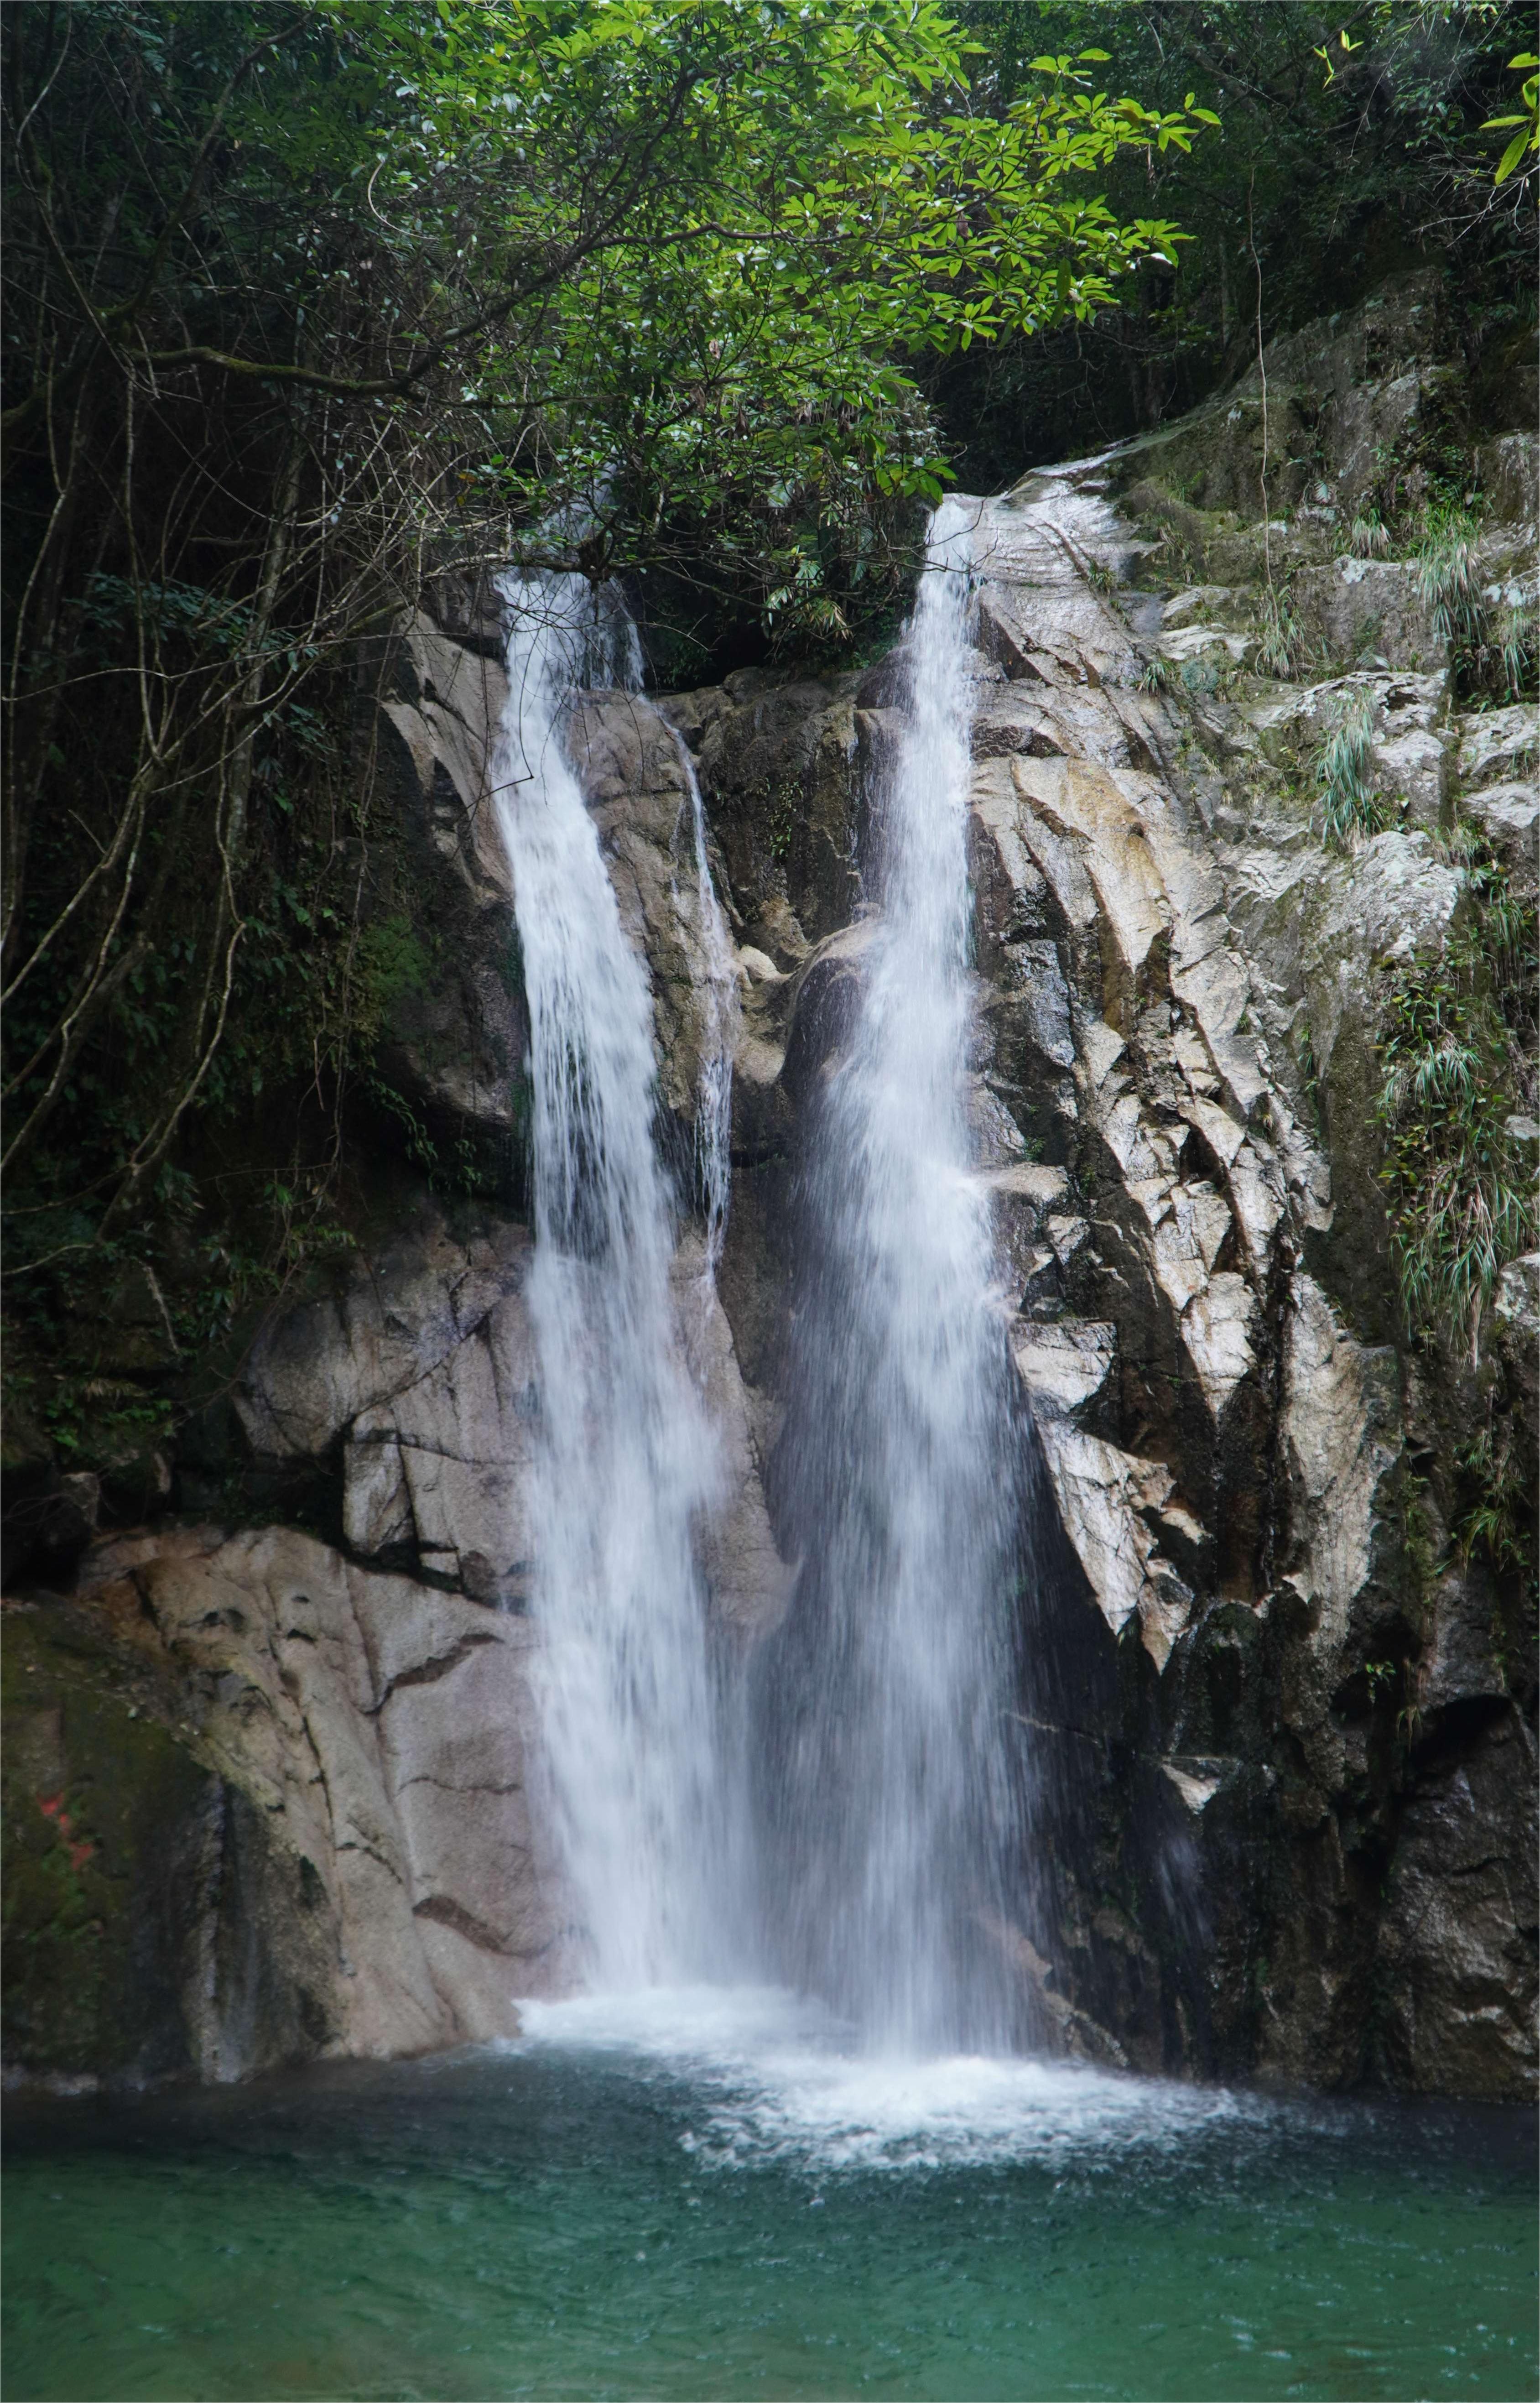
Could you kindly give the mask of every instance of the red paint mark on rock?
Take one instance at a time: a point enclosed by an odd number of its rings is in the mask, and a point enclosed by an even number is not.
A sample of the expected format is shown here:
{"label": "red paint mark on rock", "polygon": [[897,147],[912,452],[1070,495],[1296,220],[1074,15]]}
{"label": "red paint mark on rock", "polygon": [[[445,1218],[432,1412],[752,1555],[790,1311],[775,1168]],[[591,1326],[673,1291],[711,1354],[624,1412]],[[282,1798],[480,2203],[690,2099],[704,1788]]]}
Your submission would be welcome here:
{"label": "red paint mark on rock", "polygon": [[64,1792],[62,1788],[59,1793],[47,1797],[40,1795],[36,1798],[40,1811],[55,1825],[69,1852],[73,1868],[78,1871],[94,1854],[97,1846],[90,1840],[75,1837],[73,1816],[63,1809]]}

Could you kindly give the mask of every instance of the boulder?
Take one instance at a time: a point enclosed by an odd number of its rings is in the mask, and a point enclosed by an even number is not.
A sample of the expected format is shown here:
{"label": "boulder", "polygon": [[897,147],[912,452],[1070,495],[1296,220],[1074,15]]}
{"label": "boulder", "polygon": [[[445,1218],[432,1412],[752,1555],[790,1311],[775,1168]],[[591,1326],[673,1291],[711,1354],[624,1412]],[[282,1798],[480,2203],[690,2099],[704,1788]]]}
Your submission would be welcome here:
{"label": "boulder", "polygon": [[[354,1565],[307,1535],[278,1528],[233,1537],[187,1529],[106,1540],[86,1559],[74,1600],[17,1614],[23,1693],[7,1695],[18,1714],[19,1846],[37,1865],[18,1894],[27,1938],[40,1955],[21,1982],[7,2044],[13,2069],[140,2078],[188,2071],[220,2081],[326,2052],[382,2057],[518,2031],[517,1994],[551,1989],[558,1924],[524,1792],[530,1721],[527,1623]],[[76,1909],[89,1912],[86,1987],[59,2028],[38,2020],[52,1954],[70,1944]],[[69,1851],[83,1895],[47,1905],[41,1885],[50,1843]],[[123,2026],[106,2029],[102,2014],[122,2005]]]}

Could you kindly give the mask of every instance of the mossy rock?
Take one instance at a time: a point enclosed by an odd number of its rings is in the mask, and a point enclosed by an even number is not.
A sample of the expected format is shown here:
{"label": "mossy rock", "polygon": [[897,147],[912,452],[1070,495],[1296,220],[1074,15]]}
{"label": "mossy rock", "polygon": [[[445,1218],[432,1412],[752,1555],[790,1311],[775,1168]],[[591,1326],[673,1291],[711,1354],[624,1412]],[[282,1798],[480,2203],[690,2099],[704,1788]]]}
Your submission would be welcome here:
{"label": "mossy rock", "polygon": [[1189,576],[1195,581],[1212,581],[1233,587],[1261,583],[1265,575],[1266,549],[1260,527],[1243,525],[1232,511],[1210,511],[1191,506],[1152,477],[1145,476],[1130,487],[1123,497],[1123,507],[1148,525],[1163,530],[1167,548],[1145,562],[1145,576],[1157,576],[1168,583]]}
{"label": "mossy rock", "polygon": [[45,1610],[7,1608],[3,1626],[4,1970],[3,2023],[7,2063],[38,2074],[167,2073],[187,2065],[171,2030],[178,2017],[175,1973],[187,1928],[187,1856],[218,1783],[115,1675],[107,1654],[61,1643]]}
{"label": "mossy rock", "polygon": [[8,2076],[134,2085],[184,2077],[227,2077],[314,2056],[331,2038],[330,1958],[336,1948],[318,1877],[273,1839],[259,1807],[199,1757],[196,1737],[182,1715],[196,1700],[154,1660],[65,1601],[7,1604],[0,1627],[4,1899],[0,2025]]}

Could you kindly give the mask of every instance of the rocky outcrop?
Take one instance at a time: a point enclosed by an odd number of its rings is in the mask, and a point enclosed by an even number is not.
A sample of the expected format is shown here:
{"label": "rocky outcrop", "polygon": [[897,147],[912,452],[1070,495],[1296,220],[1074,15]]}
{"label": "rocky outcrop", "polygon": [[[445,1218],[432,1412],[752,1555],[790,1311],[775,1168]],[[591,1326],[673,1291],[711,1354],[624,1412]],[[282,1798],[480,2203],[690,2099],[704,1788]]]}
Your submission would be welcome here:
{"label": "rocky outcrop", "polygon": [[784,971],[800,965],[811,944],[847,923],[859,897],[852,844],[852,768],[857,751],[856,678],[851,674],[816,678],[750,669],[731,674],[724,688],[667,698],[661,704],[697,757],[702,785],[713,796],[712,820],[728,872],[728,883],[746,941]]}
{"label": "rocky outcrop", "polygon": [[368,953],[382,1024],[376,1069],[395,1118],[416,1118],[437,1148],[476,1159],[493,1181],[518,1190],[529,1106],[524,1064],[530,1035],[516,940],[509,914],[507,869],[493,812],[493,764],[507,684],[499,660],[417,611],[393,638],[375,646],[374,673],[382,697],[368,729],[374,785],[385,804],[395,873],[385,875],[377,899]]}
{"label": "rocky outcrop", "polygon": [[[1064,1550],[1041,1562],[1019,1700],[1042,1771],[1040,1910],[992,1930],[1064,2043],[1151,2068],[1505,2096],[1534,2079],[1534,1637],[1513,1562],[1455,1536],[1461,1458],[1478,1417],[1535,1453],[1536,1256],[1505,1265],[1467,1358],[1408,1344],[1390,1254],[1376,1113],[1387,978],[1442,960],[1470,921],[1470,826],[1522,900],[1536,887],[1533,711],[1467,708],[1412,565],[1344,549],[1389,449],[1417,468],[1422,427],[1448,423],[1437,286],[1411,278],[1365,311],[1275,346],[1260,381],[1114,455],[1037,474],[980,512],[970,834],[977,966],[969,1115],[996,1234],[997,1308],[1032,1409]],[[528,1033],[490,768],[504,699],[493,601],[449,576],[385,650],[377,739],[413,890],[388,1007],[388,1071],[407,1106],[497,1171],[499,1210],[391,1201],[393,1231],[283,1305],[144,1489],[152,1525],[104,1535],[99,1479],[49,1484],[46,1578],[7,1613],[11,2049],[34,2072],[230,2076],[321,2051],[398,2052],[508,2030],[517,1994],[556,1990],[568,1973],[564,1906],[538,1802],[526,1472],[541,1396],[523,1290],[531,1241],[519,1214]],[[685,696],[585,695],[567,724],[628,931],[649,966],[664,1126],[687,1217],[713,968],[694,869],[692,776],[699,779],[738,972],[731,1215],[713,1297],[687,1229],[678,1257],[682,1339],[723,1443],[723,1505],[699,1539],[714,1611],[741,1648],[775,1622],[788,1596],[776,1477],[801,1135],[820,1073],[845,1041],[872,925],[861,874],[907,689],[899,654],[857,676],[750,670]],[[1477,563],[1491,593],[1533,590],[1533,436],[1497,430],[1478,453],[1490,502]],[[1381,831],[1327,846],[1317,771],[1325,734],[1353,712]],[[1289,598],[1294,674],[1260,673],[1276,594]],[[152,1295],[123,1299],[124,1342],[161,1340]]]}
{"label": "rocky outcrop", "polygon": [[[1091,1734],[1104,1748],[1101,1784],[1073,1772],[1082,1824],[1060,1831],[1096,1882],[1060,1859],[1053,1973],[1062,1994],[1146,2065],[1204,2066],[1309,2083],[1390,2082],[1492,2095],[1529,2091],[1534,2078],[1533,1643],[1516,1577],[1452,1539],[1457,1448],[1479,1416],[1527,1409],[1533,1486],[1532,1277],[1522,1262],[1504,1271],[1469,1368],[1436,1371],[1406,1344],[1388,1237],[1376,1118],[1388,980],[1440,960],[1466,924],[1469,855],[1450,830],[1475,824],[1521,895],[1534,890],[1533,711],[1459,709],[1450,659],[1411,564],[1339,552],[1385,451],[1440,402],[1438,371],[1381,372],[1426,342],[1436,300],[1415,281],[1369,312],[1269,354],[1269,506],[1290,512],[1261,535],[1261,395],[1253,387],[1115,456],[1038,475],[980,514],[972,832],[978,978],[972,1122],[997,1230],[1000,1299],[1083,1590],[1057,1599],[1034,1639],[1088,1659],[1064,1613],[1094,1607],[1104,1644],[1066,1727],[1028,1684],[1024,1707],[1051,1764]],[[733,1225],[722,1281],[756,1411],[772,1433],[797,1130],[812,1073],[839,1049],[868,930],[860,911],[806,951],[757,942],[746,955]],[[1325,734],[1352,711],[1367,726],[1364,775],[1383,831],[1327,845],[1315,768]],[[902,665],[889,663],[858,688],[845,820],[830,840],[861,867],[869,777],[903,706]],[[762,857],[729,839],[743,790],[697,736],[741,921],[765,909]],[[1533,588],[1533,525],[1505,522],[1496,491],[1479,544],[1483,573]],[[1293,596],[1299,662],[1292,682],[1256,673],[1270,570]],[[728,696],[690,695],[682,723],[725,725]],[[1315,466],[1308,477],[1271,452],[1308,426]]]}
{"label": "rocky outcrop", "polygon": [[539,1982],[559,1935],[539,1878],[525,1770],[530,1717],[527,1623],[409,1580],[363,1569],[310,1536],[281,1527],[234,1536],[187,1527],[108,1542],[89,1555],[70,1602],[37,1601],[7,1613],[7,2006],[13,2061],[40,2073],[136,2080],[181,2073],[224,2081],[326,2050],[382,2058],[516,2031],[513,1995]]}

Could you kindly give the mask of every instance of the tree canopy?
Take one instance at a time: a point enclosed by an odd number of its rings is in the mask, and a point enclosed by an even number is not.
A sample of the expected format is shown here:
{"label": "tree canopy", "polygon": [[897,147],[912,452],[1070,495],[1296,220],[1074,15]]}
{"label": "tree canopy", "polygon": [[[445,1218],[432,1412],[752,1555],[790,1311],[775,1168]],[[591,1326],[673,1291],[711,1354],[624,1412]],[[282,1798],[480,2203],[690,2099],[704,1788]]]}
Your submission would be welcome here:
{"label": "tree canopy", "polygon": [[[254,382],[298,424],[323,399],[347,417],[341,466],[400,443],[456,448],[456,505],[494,514],[526,552],[582,525],[583,565],[595,574],[683,554],[706,585],[750,591],[789,631],[842,630],[841,594],[867,580],[885,501],[937,496],[942,461],[903,358],[1096,313],[1141,260],[1172,257],[1178,229],[1162,216],[1112,214],[1089,179],[1123,147],[1186,149],[1211,113],[1112,98],[1100,81],[1105,51],[1034,59],[1024,93],[999,111],[976,106],[967,72],[978,52],[931,0],[825,0],[793,10],[732,0],[598,0],[577,7],[323,0],[298,10],[86,3],[13,19],[14,202],[31,237],[7,368],[11,441],[56,450],[82,380],[110,371],[151,408],[169,384],[211,397]],[[354,514],[362,498],[352,478],[328,496]]]}
{"label": "tree canopy", "polygon": [[1445,254],[1458,261],[1458,284],[1485,375],[1503,376],[1533,335],[1534,196],[1540,165],[1532,148],[1496,182],[1511,137],[1487,121],[1525,106],[1522,54],[1533,45],[1533,7],[1510,0],[964,0],[959,14],[985,49],[974,90],[998,109],[1020,96],[1036,53],[1103,42],[1116,50],[1119,76],[1156,110],[1191,94],[1223,118],[1222,135],[1186,153],[1125,151],[1109,163],[1103,188],[1115,214],[1139,207],[1176,215],[1187,238],[1173,272],[1159,265],[1124,285],[1121,307],[978,354],[931,362],[920,377],[960,474],[976,489],[1078,444],[1118,438],[1187,408],[1254,354],[1258,303],[1265,337],[1355,302],[1388,275]]}
{"label": "tree canopy", "polygon": [[[735,613],[782,638],[842,640],[901,592],[921,500],[937,495],[943,462],[907,358],[1097,312],[1142,259],[1172,257],[1177,230],[1166,218],[1109,211],[1093,180],[1122,147],[1188,146],[1208,113],[1112,96],[1102,50],[1037,59],[1022,94],[1000,110],[975,104],[972,47],[933,0],[81,0],[7,12],[6,95],[8,768],[7,796],[7,1168],[41,1179],[23,1251],[68,1255],[132,1219],[163,1183],[186,1112],[238,1107],[289,1047],[332,1084],[358,1021],[356,943],[340,873],[297,856],[292,788],[316,788],[328,687],[449,553],[674,578],[674,664],[689,670],[691,618]],[[303,1022],[263,1026],[264,951],[284,952],[304,927],[323,957]]]}

